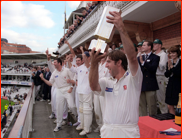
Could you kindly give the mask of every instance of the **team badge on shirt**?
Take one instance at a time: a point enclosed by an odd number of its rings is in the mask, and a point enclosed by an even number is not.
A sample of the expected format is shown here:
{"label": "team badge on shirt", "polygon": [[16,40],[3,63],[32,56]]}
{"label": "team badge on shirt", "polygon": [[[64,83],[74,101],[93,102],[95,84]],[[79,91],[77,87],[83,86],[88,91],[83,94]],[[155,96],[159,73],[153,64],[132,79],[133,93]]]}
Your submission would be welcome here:
{"label": "team badge on shirt", "polygon": [[82,72],[82,70],[79,71]]}
{"label": "team badge on shirt", "polygon": [[57,75],[54,77],[57,78],[59,76]]}
{"label": "team badge on shirt", "polygon": [[127,85],[125,85],[123,86],[124,90],[127,90]]}
{"label": "team badge on shirt", "polygon": [[65,79],[67,78],[65,77],[64,77]]}
{"label": "team badge on shirt", "polygon": [[88,73],[87,71],[86,74]]}
{"label": "team badge on shirt", "polygon": [[108,92],[112,92],[113,90],[113,88],[110,88],[106,87],[105,91]]}
{"label": "team badge on shirt", "polygon": [[127,77],[129,74],[129,72],[127,72],[126,75]]}

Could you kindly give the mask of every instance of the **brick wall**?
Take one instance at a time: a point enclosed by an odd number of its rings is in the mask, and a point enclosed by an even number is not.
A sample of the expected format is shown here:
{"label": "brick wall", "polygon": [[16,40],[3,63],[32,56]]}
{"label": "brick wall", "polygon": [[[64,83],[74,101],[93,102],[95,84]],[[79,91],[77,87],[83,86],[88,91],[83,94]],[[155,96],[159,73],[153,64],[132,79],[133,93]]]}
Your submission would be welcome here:
{"label": "brick wall", "polygon": [[[7,43],[3,41],[1,43],[1,52],[2,54],[4,49],[5,50],[9,52],[18,53],[33,53],[33,51],[31,51],[31,49],[25,45],[17,44]],[[20,46],[18,47],[12,47],[14,46]]]}
{"label": "brick wall", "polygon": [[177,23],[161,29],[157,30],[153,32],[153,38],[156,39],[156,38],[161,40],[165,40],[174,38],[182,36],[181,35],[181,22],[179,23]]}

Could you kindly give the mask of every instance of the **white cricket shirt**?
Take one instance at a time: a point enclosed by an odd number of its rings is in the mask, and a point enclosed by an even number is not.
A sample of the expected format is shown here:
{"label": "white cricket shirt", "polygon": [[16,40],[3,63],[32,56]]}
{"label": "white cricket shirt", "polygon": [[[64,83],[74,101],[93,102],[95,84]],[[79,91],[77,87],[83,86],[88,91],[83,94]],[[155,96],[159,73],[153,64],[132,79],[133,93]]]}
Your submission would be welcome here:
{"label": "white cricket shirt", "polygon": [[83,65],[82,65],[78,67],[76,67],[72,66],[70,69],[70,71],[76,73],[77,75],[77,82],[78,80],[77,85],[78,85],[77,88],[77,92],[80,94],[88,94],[92,92],[92,91],[89,84],[89,71],[85,65],[84,63]]}
{"label": "white cricket shirt", "polygon": [[53,72],[49,81],[52,83],[50,84],[56,84],[56,87],[59,88],[70,86],[71,86],[71,83],[67,83],[67,79],[71,79],[72,74],[69,69],[65,68],[64,69],[63,67],[61,71],[56,70]]}
{"label": "white cricket shirt", "polygon": [[[112,77],[105,77],[99,80],[99,82],[101,89],[100,95],[104,96],[105,100],[105,110],[104,117],[103,119],[105,124],[131,124],[138,123],[139,115],[139,102],[142,84],[143,75],[141,71],[139,64],[138,66],[138,70],[135,76],[132,76],[127,70],[125,73],[123,77],[117,82],[117,80]],[[96,90],[94,93],[97,94]]]}

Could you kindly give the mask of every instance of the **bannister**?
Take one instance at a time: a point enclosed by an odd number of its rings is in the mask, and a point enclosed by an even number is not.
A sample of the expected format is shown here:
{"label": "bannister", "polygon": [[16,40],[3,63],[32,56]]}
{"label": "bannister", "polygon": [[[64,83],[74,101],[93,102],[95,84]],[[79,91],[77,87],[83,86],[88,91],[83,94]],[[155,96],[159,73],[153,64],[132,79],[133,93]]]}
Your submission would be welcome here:
{"label": "bannister", "polygon": [[[134,1],[104,1],[96,7],[86,18],[79,27],[72,35],[68,40],[68,41],[72,47],[73,48],[75,48],[84,42],[85,42],[92,38],[94,35],[95,30],[100,19],[100,18],[105,6],[109,5],[118,8],[123,10],[121,11],[125,11],[128,7],[134,3],[136,2]],[[63,44],[59,50],[58,50],[62,55],[66,54],[69,50],[69,49],[66,44]]]}
{"label": "bannister", "polygon": [[31,88],[29,91],[27,96],[24,102],[23,107],[22,107],[17,119],[8,137],[9,138],[28,138],[29,136],[29,132],[33,130],[32,127],[32,110],[33,110],[34,92],[33,93],[34,88]]}

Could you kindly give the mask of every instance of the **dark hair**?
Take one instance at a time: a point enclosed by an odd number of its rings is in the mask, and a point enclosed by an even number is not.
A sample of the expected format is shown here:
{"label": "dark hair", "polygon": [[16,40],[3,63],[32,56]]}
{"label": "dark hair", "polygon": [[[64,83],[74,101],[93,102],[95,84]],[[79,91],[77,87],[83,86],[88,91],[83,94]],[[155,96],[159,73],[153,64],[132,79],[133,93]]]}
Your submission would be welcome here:
{"label": "dark hair", "polygon": [[151,51],[153,48],[153,42],[147,40],[143,41],[148,43],[146,44],[149,46],[151,46]]}
{"label": "dark hair", "polygon": [[115,48],[117,48],[117,45],[113,43],[111,46],[111,49],[114,44]]}
{"label": "dark hair", "polygon": [[82,61],[83,58],[81,54],[78,54],[76,58],[80,58]]}
{"label": "dark hair", "polygon": [[179,48],[180,48],[180,45],[175,45],[171,46],[168,50],[168,52],[176,52],[178,56],[178,58],[181,54],[181,52]]}
{"label": "dark hair", "polygon": [[57,60],[58,64],[59,62],[61,66],[62,64],[62,60],[59,58],[54,59]]}
{"label": "dark hair", "polygon": [[111,60],[115,61],[115,65],[117,61],[122,60],[122,61],[121,65],[126,72],[128,64],[126,56],[123,52],[116,50],[114,50],[107,55]]}
{"label": "dark hair", "polygon": [[38,67],[37,66],[33,67],[33,68],[37,70]]}

